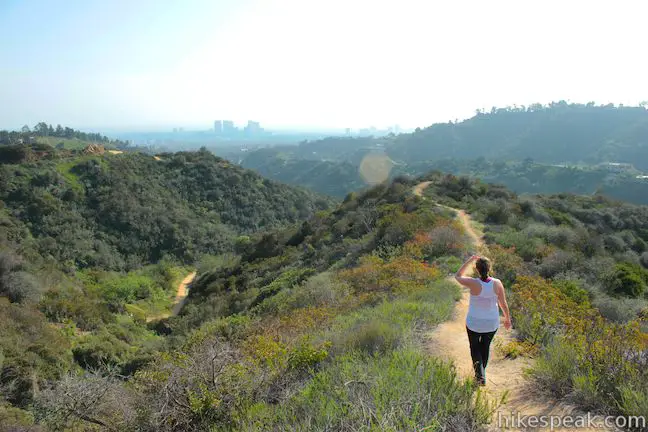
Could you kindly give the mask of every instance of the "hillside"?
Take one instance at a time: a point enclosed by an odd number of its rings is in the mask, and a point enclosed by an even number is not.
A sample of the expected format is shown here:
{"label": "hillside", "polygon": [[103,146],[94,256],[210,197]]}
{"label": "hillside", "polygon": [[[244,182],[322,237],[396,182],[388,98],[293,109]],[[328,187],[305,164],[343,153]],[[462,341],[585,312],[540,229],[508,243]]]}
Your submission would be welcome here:
{"label": "hillside", "polygon": [[648,110],[643,107],[604,106],[573,104],[558,102],[548,106],[534,105],[527,107],[493,109],[486,113],[479,113],[474,117],[458,123],[436,124],[416,132],[397,136],[387,146],[391,158],[408,162],[445,158],[467,159],[483,157],[495,160],[521,160],[528,158],[547,164],[595,164],[603,162],[622,162],[634,164],[639,170],[648,170]]}
{"label": "hillside", "polygon": [[528,194],[545,194],[568,193],[583,195],[602,195],[615,199],[637,204],[648,205],[648,178],[638,178],[641,173],[635,170],[616,171],[614,166],[577,166],[541,164],[529,159],[522,161],[494,161],[482,158],[473,160],[445,159],[415,163],[394,168],[392,175],[400,175],[405,174],[415,176],[430,170],[437,170],[457,175],[464,175],[490,183],[502,184],[517,193]]}
{"label": "hillside", "polygon": [[[545,107],[537,105],[525,108],[494,109],[488,113],[481,113],[470,119],[456,123],[436,124],[413,133],[379,138],[336,138],[302,143],[298,146],[266,149],[241,155],[243,166],[290,184],[303,185],[319,192],[340,196],[367,186],[357,170],[366,154],[382,154],[392,160],[392,177],[403,174],[417,176],[436,169],[455,174],[468,175],[504,185],[519,193],[552,193],[567,192],[585,194],[600,193],[616,198],[640,204],[648,204],[648,181],[636,178],[648,169],[648,111],[642,107],[617,107],[556,103]],[[619,173],[610,172],[614,167],[605,163],[629,163],[635,167]]]}
{"label": "hillside", "polygon": [[290,184],[302,186],[326,195],[342,198],[350,191],[362,189],[367,186],[359,174],[357,166],[349,162],[323,161],[299,157],[290,153],[290,148],[285,156],[281,149],[261,149],[253,152],[243,160],[241,165],[246,168],[251,169],[266,177]]}
{"label": "hillside", "polygon": [[327,208],[330,202],[311,193],[274,182],[215,157],[209,152],[164,154],[159,161],[147,155],[132,153],[119,155],[87,156],[38,161],[20,165],[0,164],[0,198],[4,205],[3,213],[11,230],[4,237],[25,239],[21,246],[33,248],[39,255],[81,268],[97,266],[105,269],[120,270],[154,262],[167,255],[188,264],[204,253],[219,253],[230,249],[237,235],[298,222],[316,211]]}
{"label": "hillside", "polygon": [[[89,133],[76,130],[70,127],[62,127],[60,124],[55,127],[44,122],[40,122],[32,128],[26,125],[22,127],[20,131],[16,131],[0,130],[0,147],[7,146],[30,145],[39,144],[45,146],[59,149],[80,150],[91,144],[101,145],[108,148],[123,148],[127,146],[126,142],[120,140],[112,139],[98,133]],[[0,159],[2,159],[2,154],[0,154]]]}
{"label": "hillside", "polygon": [[331,201],[304,190],[277,183],[215,157],[209,151],[166,154],[156,158],[137,153],[90,155],[50,148],[47,156],[18,164],[0,163],[0,404],[0,429],[5,430],[5,422],[15,418],[21,423],[34,421],[32,415],[14,407],[28,407],[48,380],[59,379],[69,372],[110,368],[126,375],[134,373],[165,345],[164,337],[152,330],[157,321],[174,313],[178,287],[198,260],[230,251],[258,231],[289,226],[331,206]]}
{"label": "hillside", "polygon": [[[181,314],[138,331],[117,334],[115,324],[87,335],[57,331],[43,323],[36,334],[57,367],[46,361],[37,366],[40,390],[29,397],[11,397],[13,415],[25,424],[31,421],[27,410],[32,405],[39,423],[55,430],[68,426],[90,431],[95,424],[122,430],[356,430],[363,425],[399,430],[418,429],[435,424],[450,431],[485,430],[494,401],[477,395],[475,387],[447,365],[426,353],[424,335],[450,316],[460,292],[445,279],[476,246],[451,207],[467,210],[481,227],[498,276],[507,285],[519,340],[500,348],[509,356],[531,355],[537,358],[531,377],[533,385],[601,413],[646,415],[648,390],[642,355],[627,357],[626,352],[645,353],[647,271],[648,208],[609,201],[600,197],[555,196],[519,197],[504,188],[464,178],[434,173],[416,181],[400,178],[358,194],[350,194],[336,210],[318,212],[299,226],[257,234],[239,239],[233,252],[203,259]],[[15,336],[22,318],[20,303],[1,303],[13,320],[2,324]],[[5,367],[35,369],[19,362],[4,336]],[[430,182],[423,199],[411,192],[422,179]],[[124,280],[108,281],[107,293],[130,286]],[[66,325],[74,327],[82,315],[71,311]],[[143,347],[126,354],[131,343]],[[94,278],[97,287],[107,282]],[[47,311],[55,303],[44,302]],[[85,375],[73,373],[83,367]]]}

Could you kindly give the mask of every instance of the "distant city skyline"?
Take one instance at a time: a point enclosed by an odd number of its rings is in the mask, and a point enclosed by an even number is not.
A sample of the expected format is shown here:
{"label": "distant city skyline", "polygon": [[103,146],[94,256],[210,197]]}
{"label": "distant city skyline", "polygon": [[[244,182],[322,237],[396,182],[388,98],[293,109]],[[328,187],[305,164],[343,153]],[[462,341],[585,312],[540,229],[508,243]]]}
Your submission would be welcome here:
{"label": "distant city skyline", "polygon": [[[278,132],[313,133],[330,132],[340,134],[345,134],[348,129],[352,134],[356,134],[361,131],[368,131],[372,129],[380,131],[391,131],[398,133],[412,131],[416,128],[406,128],[396,124],[392,124],[381,127],[373,125],[368,125],[354,128],[342,126],[332,127],[293,125],[275,127],[267,125],[261,121],[249,120],[220,120],[221,122],[228,121],[232,122],[232,126],[238,129],[243,129],[248,126],[249,122],[258,123],[263,130],[269,132]],[[158,125],[127,128],[100,128],[96,131],[130,132],[136,133],[141,132],[204,132],[215,131],[215,121],[210,124],[202,124],[172,123],[168,125]],[[87,129],[93,132],[94,129]],[[420,126],[426,127],[431,125]]]}

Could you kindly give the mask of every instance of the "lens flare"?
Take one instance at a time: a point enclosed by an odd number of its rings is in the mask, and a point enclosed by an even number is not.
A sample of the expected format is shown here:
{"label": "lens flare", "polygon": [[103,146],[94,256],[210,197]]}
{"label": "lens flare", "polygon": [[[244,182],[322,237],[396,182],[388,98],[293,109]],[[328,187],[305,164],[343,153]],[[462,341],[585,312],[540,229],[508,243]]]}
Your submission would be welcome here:
{"label": "lens flare", "polygon": [[366,183],[372,185],[381,183],[388,179],[391,170],[393,166],[393,163],[389,157],[384,154],[376,154],[370,153],[365,156],[361,162],[359,168],[360,175]]}

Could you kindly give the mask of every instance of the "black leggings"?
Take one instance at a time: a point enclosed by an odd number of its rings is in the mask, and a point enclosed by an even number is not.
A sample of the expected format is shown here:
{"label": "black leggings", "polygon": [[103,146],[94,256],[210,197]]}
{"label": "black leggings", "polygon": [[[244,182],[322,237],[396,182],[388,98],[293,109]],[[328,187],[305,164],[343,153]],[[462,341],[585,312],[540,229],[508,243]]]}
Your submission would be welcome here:
{"label": "black leggings", "polygon": [[483,333],[475,332],[466,327],[469,341],[471,354],[476,381],[481,384],[485,384],[486,379],[485,370],[489,359],[490,345],[494,337],[497,330],[491,332]]}

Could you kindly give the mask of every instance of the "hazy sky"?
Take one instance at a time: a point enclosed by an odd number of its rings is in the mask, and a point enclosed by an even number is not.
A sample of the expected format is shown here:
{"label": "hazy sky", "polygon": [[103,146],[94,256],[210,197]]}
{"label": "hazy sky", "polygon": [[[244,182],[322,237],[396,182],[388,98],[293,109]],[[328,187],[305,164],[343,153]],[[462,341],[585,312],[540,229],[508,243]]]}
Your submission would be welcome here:
{"label": "hazy sky", "polygon": [[559,100],[608,102],[632,104],[648,99],[648,58],[646,54],[648,5],[644,1],[508,0],[401,0],[0,0],[0,127],[13,128],[43,120],[81,128],[207,127],[215,119],[259,119],[264,125],[287,126],[357,127],[399,124],[410,128],[472,115],[477,108]]}

